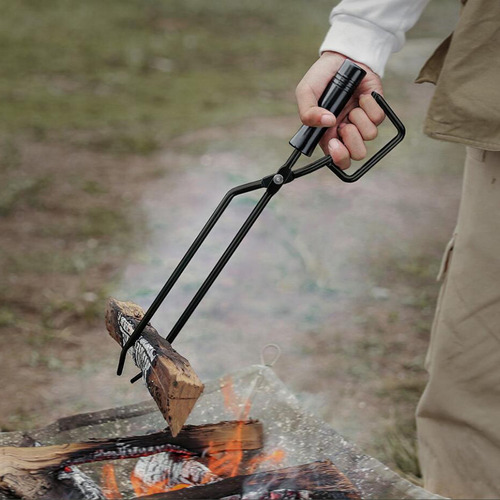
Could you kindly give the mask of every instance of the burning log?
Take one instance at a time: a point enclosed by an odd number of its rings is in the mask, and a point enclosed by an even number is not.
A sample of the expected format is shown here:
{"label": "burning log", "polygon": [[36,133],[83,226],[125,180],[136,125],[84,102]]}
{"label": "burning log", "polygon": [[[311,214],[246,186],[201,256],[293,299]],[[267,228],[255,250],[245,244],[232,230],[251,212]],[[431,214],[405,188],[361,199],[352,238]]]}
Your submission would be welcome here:
{"label": "burning log", "polygon": [[257,450],[263,448],[263,427],[261,422],[256,420],[247,420],[243,421],[223,421],[215,424],[195,425],[186,425],[175,438],[170,433],[167,429],[164,434],[172,437],[164,437],[171,443],[182,447],[197,453],[202,453],[209,449],[211,453],[216,453],[228,451],[233,451],[232,446],[235,441],[233,436],[238,435],[238,449],[245,450]]}
{"label": "burning log", "polygon": [[[241,448],[247,450],[261,449],[263,442],[262,425],[257,421],[247,421],[243,422],[226,422],[197,426],[188,426],[175,437],[168,431],[147,435],[112,439],[90,440],[86,442],[34,447],[0,447],[0,489],[26,499],[60,499],[66,497],[61,492],[63,487],[56,477],[64,468],[68,474],[71,466],[96,461],[143,457],[162,452],[168,452],[172,455],[177,455],[178,459],[188,460],[195,456],[195,452],[201,453],[211,446],[220,451],[226,450],[230,441],[227,437],[234,434],[236,427],[241,428]],[[75,480],[73,467],[73,480]],[[67,475],[64,479],[70,479]]]}
{"label": "burning log", "polygon": [[[187,419],[204,388],[203,384],[192,368],[187,359],[178,354],[164,338],[148,323],[142,335],[134,344],[129,351],[137,367],[141,369],[145,383],[150,393],[170,427],[173,436],[177,435]],[[132,302],[121,302],[114,299],[109,299],[106,312],[106,325],[109,333],[122,347],[131,335],[144,314],[143,309]]]}
{"label": "burning log", "polygon": [[[307,498],[311,499],[322,498],[358,500],[361,498],[357,490],[347,477],[342,474],[329,460],[248,475],[243,475],[232,477],[204,485],[187,488],[181,490],[140,497],[144,500],[175,500],[222,499],[227,497],[231,499],[252,498],[263,499],[274,498],[268,493],[280,490],[296,493],[295,497],[291,496],[289,498]],[[297,495],[301,492],[306,492],[310,493],[308,497],[304,493],[302,497]],[[249,496],[253,492],[260,496]],[[277,496],[277,498],[287,498],[286,496]]]}

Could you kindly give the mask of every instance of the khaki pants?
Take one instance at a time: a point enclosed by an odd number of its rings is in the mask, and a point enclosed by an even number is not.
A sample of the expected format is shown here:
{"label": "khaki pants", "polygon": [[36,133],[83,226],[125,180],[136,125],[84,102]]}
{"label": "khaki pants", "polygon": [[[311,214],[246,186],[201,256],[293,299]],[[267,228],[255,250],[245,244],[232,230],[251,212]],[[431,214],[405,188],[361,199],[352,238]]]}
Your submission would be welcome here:
{"label": "khaki pants", "polygon": [[500,498],[500,152],[488,152],[467,147],[463,192],[456,231],[445,258],[444,282],[441,289],[426,362],[429,380],[417,410],[417,422],[420,458],[426,489],[439,494],[455,498]]}

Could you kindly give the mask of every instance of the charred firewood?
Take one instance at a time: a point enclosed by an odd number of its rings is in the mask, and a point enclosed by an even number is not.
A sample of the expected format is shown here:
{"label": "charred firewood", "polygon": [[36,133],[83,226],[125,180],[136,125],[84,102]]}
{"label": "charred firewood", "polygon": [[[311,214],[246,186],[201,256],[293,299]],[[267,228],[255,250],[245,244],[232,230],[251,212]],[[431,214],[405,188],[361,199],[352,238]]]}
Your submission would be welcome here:
{"label": "charred firewood", "polygon": [[[171,444],[146,446],[131,444],[130,440],[121,440],[98,441],[60,445],[23,448],[9,447],[0,448],[0,490],[28,500],[57,500],[65,498],[87,499],[87,496],[79,496],[78,492],[84,487],[89,487],[89,492],[94,493],[84,477],[74,470],[73,465],[97,461],[124,458],[136,458],[167,450],[188,458],[194,455],[190,452]],[[73,496],[68,497],[68,486],[73,492]],[[79,486],[74,482],[81,482]]]}
{"label": "charred firewood", "polygon": [[[176,437],[165,437],[169,443],[175,444],[193,452],[202,453],[209,449],[212,454],[228,451],[232,451],[235,442],[234,435],[238,435],[237,445],[240,450],[260,450],[263,446],[263,426],[261,422],[257,420],[246,420],[244,421],[224,421],[214,424],[196,425],[186,425]],[[170,431],[166,430],[164,434],[168,435]]]}
{"label": "charred firewood", "polygon": [[17,473],[7,473],[0,478],[0,490],[6,494],[27,500],[59,500],[63,499],[80,500],[107,500],[103,492],[99,486],[88,476],[76,467],[68,467],[58,472],[53,472],[17,475]]}
{"label": "charred firewood", "polygon": [[76,467],[67,467],[56,474],[56,479],[67,487],[68,495],[60,498],[70,498],[73,500],[107,500],[102,490],[91,478]]}
{"label": "charred firewood", "polygon": [[[307,491],[311,499],[330,498],[356,500],[360,499],[359,493],[352,483],[329,460],[303,465],[248,475],[235,476],[202,486],[195,486],[175,491],[140,497],[144,500],[175,500],[222,499],[226,497],[240,499],[272,499],[271,491],[280,490],[287,490],[296,492]],[[252,497],[251,494],[258,495]]]}
{"label": "charred firewood", "polygon": [[[137,367],[141,369],[144,381],[150,393],[170,427],[173,436],[177,435],[187,419],[203,390],[204,386],[187,360],[175,351],[166,340],[162,338],[152,326],[148,323],[142,334],[129,351]],[[144,314],[143,309],[134,303],[128,302],[121,302],[114,299],[109,299],[106,312],[106,325],[109,333],[122,347],[130,337]]]}

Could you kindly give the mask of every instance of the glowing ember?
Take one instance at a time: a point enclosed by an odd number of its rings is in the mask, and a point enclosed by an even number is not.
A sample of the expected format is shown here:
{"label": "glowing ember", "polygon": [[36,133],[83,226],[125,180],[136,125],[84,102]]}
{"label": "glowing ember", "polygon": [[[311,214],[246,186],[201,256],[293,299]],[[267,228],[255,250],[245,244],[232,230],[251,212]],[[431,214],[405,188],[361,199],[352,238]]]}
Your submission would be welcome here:
{"label": "glowing ember", "polygon": [[169,485],[168,479],[163,481],[159,481],[151,485],[146,483],[139,477],[132,472],[130,479],[133,488],[136,496],[144,496],[152,494],[157,493],[165,492],[170,490]]}
{"label": "glowing ember", "polygon": [[119,500],[123,498],[118,487],[116,477],[115,470],[113,464],[109,463],[102,466],[102,481],[101,481],[103,493],[107,500]]}

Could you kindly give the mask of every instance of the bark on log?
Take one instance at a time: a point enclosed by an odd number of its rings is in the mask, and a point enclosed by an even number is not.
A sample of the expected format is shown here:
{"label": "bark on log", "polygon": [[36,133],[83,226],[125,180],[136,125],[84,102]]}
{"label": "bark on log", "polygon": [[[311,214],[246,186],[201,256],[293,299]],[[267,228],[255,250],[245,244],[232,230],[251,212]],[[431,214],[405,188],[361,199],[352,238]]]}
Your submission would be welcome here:
{"label": "bark on log", "polygon": [[331,498],[357,500],[361,498],[357,490],[347,477],[342,474],[329,460],[303,465],[295,466],[282,469],[248,475],[240,475],[205,485],[191,487],[175,491],[141,497],[141,500],[179,500],[218,499],[232,495],[238,495],[245,491],[264,489],[270,491],[286,488],[292,490],[306,490],[316,492],[332,492]]}
{"label": "bark on log", "polygon": [[[162,336],[148,323],[142,335],[134,344],[129,351],[135,363],[141,370],[143,374],[143,378],[150,393],[170,427],[173,436],[177,435],[187,419],[203,390],[204,386],[192,368],[187,359],[178,354]],[[132,333],[144,314],[143,309],[134,303],[128,302],[121,302],[112,298],[108,301],[106,313],[106,325],[109,333],[122,347]]]}
{"label": "bark on log", "polygon": [[146,456],[165,451],[187,458],[202,452],[210,446],[212,451],[229,451],[228,445],[233,437],[237,427],[241,425],[241,446],[243,450],[259,450],[263,444],[263,435],[262,424],[257,421],[240,422],[230,421],[198,426],[187,426],[174,438],[169,430],[147,435],[110,439],[98,439],[85,442],[59,445],[32,447],[0,447],[0,490],[8,491],[27,499],[58,499],[63,498],[58,485],[54,478],[54,474],[65,467],[96,461]]}

